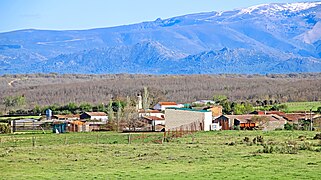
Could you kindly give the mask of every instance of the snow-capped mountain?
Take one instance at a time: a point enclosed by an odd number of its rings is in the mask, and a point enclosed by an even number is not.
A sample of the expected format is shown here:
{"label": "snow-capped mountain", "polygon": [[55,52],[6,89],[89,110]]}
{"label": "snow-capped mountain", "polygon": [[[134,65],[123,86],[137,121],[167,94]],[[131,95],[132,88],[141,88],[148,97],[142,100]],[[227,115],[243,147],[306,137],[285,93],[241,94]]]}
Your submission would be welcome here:
{"label": "snow-capped mountain", "polygon": [[154,21],[124,26],[76,31],[50,31],[30,29],[4,33],[0,33],[0,74],[13,73],[53,72],[70,73],[151,73],[155,74],[188,73],[277,73],[300,72],[321,72],[321,1],[283,4],[276,3],[259,5],[246,8],[222,12],[212,12],[193,14],[165,19],[158,19]]}

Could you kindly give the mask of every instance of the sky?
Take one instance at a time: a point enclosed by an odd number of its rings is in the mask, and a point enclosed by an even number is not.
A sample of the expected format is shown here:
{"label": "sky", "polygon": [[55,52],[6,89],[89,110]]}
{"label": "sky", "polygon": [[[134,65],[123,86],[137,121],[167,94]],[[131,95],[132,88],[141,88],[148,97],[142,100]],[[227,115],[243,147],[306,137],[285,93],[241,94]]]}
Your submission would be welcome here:
{"label": "sky", "polygon": [[0,0],[0,32],[5,32],[23,29],[39,29],[62,30],[75,30],[117,26],[122,25],[138,23],[146,21],[152,21],[158,18],[164,19],[181,15],[203,12],[218,11],[223,11],[237,9],[259,4],[270,3],[286,3],[310,1],[312,0],[156,0],[70,0]]}

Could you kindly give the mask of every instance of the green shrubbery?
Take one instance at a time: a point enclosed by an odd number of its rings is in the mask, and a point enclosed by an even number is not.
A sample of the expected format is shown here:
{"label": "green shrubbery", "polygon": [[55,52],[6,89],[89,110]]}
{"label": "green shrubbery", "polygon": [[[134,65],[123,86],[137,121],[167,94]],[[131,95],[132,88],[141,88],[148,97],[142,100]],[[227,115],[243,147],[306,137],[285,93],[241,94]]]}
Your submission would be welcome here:
{"label": "green shrubbery", "polygon": [[10,127],[10,125],[6,123],[0,123],[0,134],[4,134],[9,133],[11,132]]}

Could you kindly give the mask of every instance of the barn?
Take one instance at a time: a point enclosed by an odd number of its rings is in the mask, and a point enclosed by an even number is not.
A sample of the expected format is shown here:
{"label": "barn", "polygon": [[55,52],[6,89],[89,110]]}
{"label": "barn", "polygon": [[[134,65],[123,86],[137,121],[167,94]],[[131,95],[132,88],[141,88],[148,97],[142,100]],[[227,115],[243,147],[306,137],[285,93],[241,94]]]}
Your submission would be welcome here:
{"label": "barn", "polygon": [[241,129],[251,129],[258,128],[264,130],[268,130],[283,129],[285,124],[287,123],[287,120],[280,116],[274,114],[264,115],[247,114],[245,115],[223,115],[213,120],[212,129],[215,130],[231,130],[238,126]]}
{"label": "barn", "polygon": [[85,120],[96,120],[107,121],[108,119],[107,114],[104,112],[85,112],[80,115],[80,119]]}

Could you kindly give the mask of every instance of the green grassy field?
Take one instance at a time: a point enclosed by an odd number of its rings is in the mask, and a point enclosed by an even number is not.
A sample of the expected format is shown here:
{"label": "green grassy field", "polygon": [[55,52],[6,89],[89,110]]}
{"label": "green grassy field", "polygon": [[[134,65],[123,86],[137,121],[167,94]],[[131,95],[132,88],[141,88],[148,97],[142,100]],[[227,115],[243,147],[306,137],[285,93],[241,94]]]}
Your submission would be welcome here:
{"label": "green grassy field", "polygon": [[294,102],[282,103],[286,105],[287,105],[288,109],[289,112],[298,111],[310,111],[311,107],[313,111],[316,111],[318,107],[321,107],[321,101],[315,101],[313,102]]}
{"label": "green grassy field", "polygon": [[[128,145],[128,135],[109,132],[58,134],[34,134],[0,135],[0,179],[238,179],[242,178],[253,179],[320,179],[321,175],[321,140],[312,140],[317,132],[297,131],[273,131],[269,132],[255,131],[220,131],[218,132],[201,132],[159,144],[153,140],[160,140],[163,134],[145,134],[143,139],[137,139],[140,135],[131,135],[132,142]],[[255,144],[252,139],[262,135],[264,142]],[[244,141],[247,136],[249,141]],[[266,149],[269,153],[263,153]],[[33,136],[35,138],[33,147]]]}

